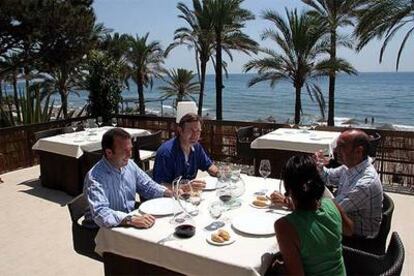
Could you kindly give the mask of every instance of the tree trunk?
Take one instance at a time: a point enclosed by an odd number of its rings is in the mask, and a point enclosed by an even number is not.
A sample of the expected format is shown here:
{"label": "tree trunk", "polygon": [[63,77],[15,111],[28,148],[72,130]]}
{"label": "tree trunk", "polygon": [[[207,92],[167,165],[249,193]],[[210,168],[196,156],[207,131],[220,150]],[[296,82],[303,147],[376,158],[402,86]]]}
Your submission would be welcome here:
{"label": "tree trunk", "polygon": [[215,71],[216,77],[215,75],[216,95],[216,120],[221,120],[223,119],[222,112],[222,90],[223,86],[222,75],[222,54],[221,37],[221,33],[216,31],[216,66]]}
{"label": "tree trunk", "polygon": [[206,75],[206,68],[207,62],[201,60],[201,72],[200,87],[200,91],[198,105],[198,115],[201,116],[202,116],[202,112],[204,96],[205,79]]}
{"label": "tree trunk", "polygon": [[300,123],[301,115],[300,116],[301,108],[301,88],[302,87],[298,86],[296,87],[295,88],[295,116],[294,121],[295,119],[295,124],[299,124]]}
{"label": "tree trunk", "polygon": [[61,91],[60,92],[61,100],[63,116],[64,116],[64,119],[67,119],[68,115],[67,109],[68,103],[68,97],[67,93],[63,90]]}
{"label": "tree trunk", "polygon": [[17,122],[21,122],[20,111],[20,106],[18,94],[17,87],[17,78],[16,74],[13,73],[12,79],[14,102],[16,108],[17,118]]}
{"label": "tree trunk", "polygon": [[1,78],[0,80],[0,106],[2,104],[3,100],[3,95],[2,84],[3,82]]}
{"label": "tree trunk", "polygon": [[[335,94],[335,88],[336,72],[334,68],[331,68],[329,74],[329,80],[328,107],[328,120],[327,122],[328,126],[334,126],[334,116]],[[336,60],[336,32],[332,31],[330,35],[330,61],[332,65]]]}
{"label": "tree trunk", "polygon": [[139,114],[141,115],[145,115],[145,111],[144,94],[144,86],[142,81],[141,78],[136,78],[140,81],[137,82],[138,95],[139,99]]}

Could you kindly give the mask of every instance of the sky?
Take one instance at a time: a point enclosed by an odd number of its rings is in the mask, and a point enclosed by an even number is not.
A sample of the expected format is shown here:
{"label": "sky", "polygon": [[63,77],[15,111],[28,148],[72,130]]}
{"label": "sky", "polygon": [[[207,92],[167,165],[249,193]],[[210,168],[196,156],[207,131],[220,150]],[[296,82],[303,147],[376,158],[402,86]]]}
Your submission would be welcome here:
{"label": "sky", "polygon": [[[116,32],[142,36],[149,31],[149,40],[160,42],[164,49],[173,41],[173,35],[175,30],[180,27],[187,26],[183,19],[178,18],[179,12],[176,6],[179,1],[175,0],[95,0],[93,6],[97,17],[97,21]],[[352,50],[342,48],[338,48],[338,56],[347,59],[359,72],[395,72],[395,62],[399,46],[405,33],[397,34],[387,48],[382,63],[379,63],[379,53],[382,43],[376,39],[371,42],[358,54]],[[285,15],[285,8],[303,10],[308,8],[299,0],[244,0],[242,7],[248,9],[255,15],[256,19],[247,22],[244,32],[264,47],[276,48],[270,41],[262,41],[259,36],[266,28],[273,27],[271,23],[261,18],[261,12],[269,9]],[[194,53],[182,45],[173,50],[165,62],[166,68],[183,68],[195,71],[195,62]],[[414,71],[412,51],[414,47],[414,38],[406,44],[401,60],[399,71]],[[228,68],[229,73],[242,73],[243,65],[253,58],[245,54],[233,53],[233,63],[225,56],[225,60],[229,63]],[[192,7],[192,0],[180,0],[188,6]],[[349,34],[353,29],[340,30],[344,34]],[[207,73],[214,73],[211,63]]]}

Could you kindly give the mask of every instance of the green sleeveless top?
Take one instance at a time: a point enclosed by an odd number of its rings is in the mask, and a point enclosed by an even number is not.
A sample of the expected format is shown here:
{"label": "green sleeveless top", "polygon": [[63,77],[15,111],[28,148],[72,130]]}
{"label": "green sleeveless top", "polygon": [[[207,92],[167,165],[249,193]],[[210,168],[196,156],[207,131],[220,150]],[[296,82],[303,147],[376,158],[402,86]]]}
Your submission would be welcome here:
{"label": "green sleeveless top", "polygon": [[324,198],[322,198],[320,208],[315,211],[309,211],[297,210],[286,216],[287,221],[294,226],[299,237],[301,258],[305,275],[346,275],[342,251],[342,220],[339,212],[332,200]]}

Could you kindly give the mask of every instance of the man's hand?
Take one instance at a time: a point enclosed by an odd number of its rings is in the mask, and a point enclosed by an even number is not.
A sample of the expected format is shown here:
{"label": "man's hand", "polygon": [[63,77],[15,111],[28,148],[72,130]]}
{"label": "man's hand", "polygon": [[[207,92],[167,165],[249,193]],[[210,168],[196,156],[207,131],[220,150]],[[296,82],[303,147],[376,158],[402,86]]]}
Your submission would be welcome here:
{"label": "man's hand", "polygon": [[316,152],[315,151],[314,158],[317,164],[320,169],[324,166],[328,165],[329,163],[329,158],[325,157],[323,152],[324,151],[320,150]]}
{"label": "man's hand", "polygon": [[204,189],[206,186],[206,182],[203,180],[197,179],[195,179],[191,181],[190,184],[193,189],[194,190],[196,191]]}
{"label": "man's hand", "polygon": [[280,193],[275,191],[270,195],[270,199],[272,203],[273,204],[280,207],[286,206],[285,201],[286,203],[286,197]]}
{"label": "man's hand", "polygon": [[171,189],[167,188],[164,192],[163,196],[166,197],[173,197],[173,191]]}
{"label": "man's hand", "polygon": [[155,218],[152,216],[148,214],[146,214],[141,216],[133,215],[128,223],[126,223],[126,225],[131,226],[138,228],[148,228],[152,227],[155,222]]}

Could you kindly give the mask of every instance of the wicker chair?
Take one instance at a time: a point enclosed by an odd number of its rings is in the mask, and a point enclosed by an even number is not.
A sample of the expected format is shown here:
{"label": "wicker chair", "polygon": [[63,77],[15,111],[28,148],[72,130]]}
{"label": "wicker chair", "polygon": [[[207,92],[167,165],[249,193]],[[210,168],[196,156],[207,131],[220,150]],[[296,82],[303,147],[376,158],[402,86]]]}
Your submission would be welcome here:
{"label": "wicker chair", "polygon": [[39,131],[34,133],[35,139],[35,141],[37,141],[42,138],[44,138],[61,134],[63,134],[64,130],[63,128],[52,128],[54,129],[50,129]]}
{"label": "wicker chair", "polygon": [[344,246],[343,249],[343,255],[347,273],[347,275],[374,275],[391,276],[400,275],[401,273],[404,261],[405,253],[403,244],[397,232],[393,232],[386,253],[382,255],[377,255]]}
{"label": "wicker chair", "polygon": [[376,132],[372,134],[371,133],[370,138],[368,152],[368,156],[371,157],[372,161],[372,163],[373,165],[376,161],[377,157],[377,153],[378,149],[382,147],[382,143],[383,141],[382,136],[378,133]]}
{"label": "wicker chair", "polygon": [[89,228],[78,222],[83,216],[88,205],[86,198],[83,194],[78,195],[80,196],[75,197],[72,201],[67,204],[71,218],[72,222],[72,237],[74,250],[79,254],[92,258],[99,261],[104,260],[95,251],[95,242],[94,240],[99,228]]}
{"label": "wicker chair", "polygon": [[383,205],[382,210],[382,219],[378,235],[372,239],[367,239],[352,237],[344,237],[343,242],[344,245],[350,247],[374,254],[380,255],[385,253],[386,244],[386,240],[390,229],[394,207],[394,204],[392,200],[388,195],[384,193]]}
{"label": "wicker chair", "polygon": [[236,145],[237,155],[240,160],[244,163],[251,164],[249,165],[253,164],[254,156],[252,149],[251,150],[250,145],[253,140],[253,131],[254,127],[252,126],[248,126],[246,127],[242,127],[237,129],[236,133],[237,141]]}
{"label": "wicker chair", "polygon": [[81,175],[81,179],[83,180],[89,170],[101,159],[103,154],[101,149],[97,151],[89,152],[85,151],[82,157],[81,158],[80,167]]}
{"label": "wicker chair", "polygon": [[138,136],[134,142],[134,151],[133,156],[134,160],[139,167],[146,171],[149,171],[149,161],[154,158],[155,158],[156,152],[159,147],[162,143],[161,130],[160,130],[148,135],[142,136]]}

